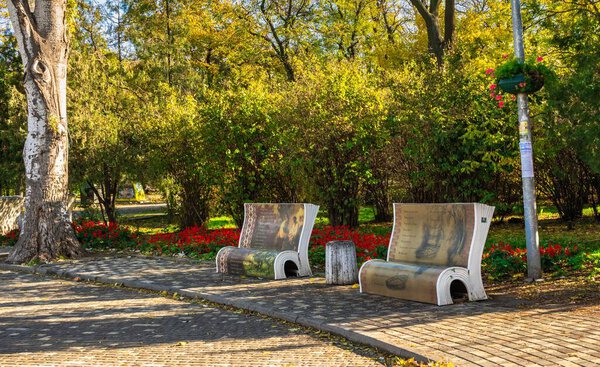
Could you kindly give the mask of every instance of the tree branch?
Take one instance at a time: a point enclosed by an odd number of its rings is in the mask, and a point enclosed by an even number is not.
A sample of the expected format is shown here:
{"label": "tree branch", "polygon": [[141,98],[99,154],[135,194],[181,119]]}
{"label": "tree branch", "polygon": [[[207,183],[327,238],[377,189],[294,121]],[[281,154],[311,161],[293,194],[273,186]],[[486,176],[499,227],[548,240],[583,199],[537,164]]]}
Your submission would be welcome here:
{"label": "tree branch", "polygon": [[433,19],[432,15],[429,11],[425,5],[422,0],[410,0],[411,2],[415,7],[419,13],[424,19],[427,22],[431,22]]}
{"label": "tree branch", "polygon": [[30,8],[28,0],[9,0],[15,9],[17,17],[19,18],[20,22],[27,20],[31,26],[31,28],[37,32],[37,24],[33,13]]}
{"label": "tree branch", "polygon": [[441,0],[431,0],[430,4],[429,11],[431,14],[436,15],[438,14],[438,11]]}

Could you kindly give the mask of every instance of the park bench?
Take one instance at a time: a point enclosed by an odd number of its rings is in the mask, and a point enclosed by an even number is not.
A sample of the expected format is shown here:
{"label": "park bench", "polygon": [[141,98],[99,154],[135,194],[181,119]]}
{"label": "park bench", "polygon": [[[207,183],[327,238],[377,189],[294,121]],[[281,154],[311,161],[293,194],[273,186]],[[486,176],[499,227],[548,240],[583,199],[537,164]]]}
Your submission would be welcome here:
{"label": "park bench", "polygon": [[19,228],[18,221],[23,209],[24,202],[24,198],[20,196],[0,196],[0,234],[5,234],[15,229]]}
{"label": "park bench", "polygon": [[459,204],[394,204],[394,224],[388,250],[387,261],[379,260],[371,260],[364,263],[359,272],[360,292],[441,305],[453,304],[454,300],[467,299],[471,301],[487,299],[481,277],[481,262],[483,249],[495,207],[477,203],[461,203]]}
{"label": "park bench", "polygon": [[217,272],[224,273],[275,279],[283,279],[293,276],[311,276],[311,271],[308,258],[308,246],[315,219],[318,211],[318,206],[313,204],[291,203],[268,204],[264,203],[247,203],[244,207],[245,214],[238,247],[227,246],[221,249],[218,253],[216,259]]}

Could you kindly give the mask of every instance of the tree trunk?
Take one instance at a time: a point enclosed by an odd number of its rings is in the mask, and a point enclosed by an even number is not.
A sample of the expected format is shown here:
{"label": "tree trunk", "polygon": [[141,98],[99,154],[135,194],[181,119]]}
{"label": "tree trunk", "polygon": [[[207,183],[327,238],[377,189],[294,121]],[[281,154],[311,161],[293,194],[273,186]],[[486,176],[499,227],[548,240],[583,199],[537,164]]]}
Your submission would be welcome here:
{"label": "tree trunk", "polygon": [[455,13],[456,11],[455,0],[445,0],[445,6],[444,31],[444,35],[443,48],[446,50],[451,48],[454,41],[455,27]]}
{"label": "tree trunk", "polygon": [[121,180],[121,176],[120,172],[111,170],[105,163],[102,169],[103,177],[101,183],[101,190],[97,189],[93,182],[89,181],[87,183],[98,199],[102,212],[104,220],[110,223],[117,223],[116,210],[116,200],[118,193],[118,184]]}
{"label": "tree trunk", "polygon": [[443,65],[444,54],[446,49],[450,48],[454,38],[455,28],[455,0],[446,0],[445,5],[444,24],[445,22],[444,36],[443,38],[439,24],[439,17],[438,12],[441,0],[430,0],[428,7],[423,0],[410,0],[424,20],[426,25],[428,37],[428,44],[429,52],[435,56],[439,68]]}
{"label": "tree trunk", "polygon": [[79,257],[82,253],[82,249],[76,238],[68,217],[68,130],[66,110],[66,86],[68,51],[69,47],[67,35],[65,12],[66,0],[39,0],[35,2],[35,8],[31,9],[28,0],[8,0],[8,6],[25,72],[24,82],[28,104],[28,132],[23,153],[26,177],[25,212],[20,237],[8,258],[8,262],[21,263],[36,258],[45,261],[63,257]]}
{"label": "tree trunk", "polygon": [[444,51],[443,44],[444,42],[441,36],[438,17],[435,15],[425,19],[427,29],[428,39],[428,46],[430,53],[434,55],[436,59],[438,66],[443,65]]}
{"label": "tree trunk", "polygon": [[296,78],[295,77],[295,73],[293,67],[290,62],[287,54],[283,55],[284,56],[279,57],[283,65],[286,72],[287,80],[290,82],[294,82]]}
{"label": "tree trunk", "polygon": [[[329,201],[327,206],[328,214],[328,218],[331,226],[340,226],[345,225],[354,228],[358,227],[359,223],[359,209],[356,203],[352,203],[348,200],[343,203],[337,203],[335,199]],[[343,200],[341,197],[337,197],[338,199]]]}
{"label": "tree trunk", "polygon": [[208,221],[210,213],[210,188],[200,178],[193,176],[185,178],[184,179],[181,185],[182,189],[181,194],[181,203],[179,220],[181,228],[185,228],[193,226],[202,226]]}

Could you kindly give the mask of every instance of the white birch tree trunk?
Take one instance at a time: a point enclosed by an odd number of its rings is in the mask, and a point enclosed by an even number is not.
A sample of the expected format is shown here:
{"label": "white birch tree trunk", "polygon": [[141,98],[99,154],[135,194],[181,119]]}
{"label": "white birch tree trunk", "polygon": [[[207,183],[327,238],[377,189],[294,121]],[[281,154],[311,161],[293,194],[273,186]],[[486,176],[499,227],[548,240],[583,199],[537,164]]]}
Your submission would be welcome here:
{"label": "white birch tree trunk", "polygon": [[36,258],[43,260],[51,260],[60,257],[77,257],[83,252],[70,223],[67,210],[68,200],[68,129],[66,111],[66,84],[69,43],[68,44],[65,12],[66,8],[66,0],[6,0],[25,71],[24,82],[28,105],[28,133],[23,153],[26,177],[25,213],[19,239],[8,258],[8,262],[21,263]]}

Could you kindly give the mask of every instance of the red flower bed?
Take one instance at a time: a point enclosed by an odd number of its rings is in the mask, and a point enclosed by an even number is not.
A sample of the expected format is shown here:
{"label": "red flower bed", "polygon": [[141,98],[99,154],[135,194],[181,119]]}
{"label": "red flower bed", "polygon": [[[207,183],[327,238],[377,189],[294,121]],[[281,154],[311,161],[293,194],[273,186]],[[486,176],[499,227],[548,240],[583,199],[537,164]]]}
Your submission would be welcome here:
{"label": "red flower bed", "polygon": [[[238,246],[240,234],[240,229],[228,229],[208,230],[203,227],[190,227],[176,233],[155,234],[147,237],[145,243],[139,245],[145,251],[149,251],[159,254],[167,254],[184,253],[188,256],[199,258],[213,258],[221,247],[228,246]],[[333,240],[352,240],[356,245],[358,259],[361,263],[372,258],[385,258],[389,237],[375,234],[364,233],[346,226],[328,226],[321,228],[315,228],[312,232],[309,249],[311,259],[316,265],[324,263],[324,251],[326,243]]]}
{"label": "red flower bed", "polygon": [[16,242],[18,240],[19,234],[19,230],[15,229],[3,235],[0,234],[0,246],[13,246]]}
{"label": "red flower bed", "polygon": [[[213,259],[219,249],[225,246],[238,246],[240,234],[240,229],[225,229],[209,230],[204,227],[189,227],[179,232],[163,233],[145,236],[133,232],[127,227],[112,223],[107,225],[101,222],[86,221],[72,224],[79,239],[86,248],[107,249],[113,248],[120,249],[128,248],[139,250],[144,253],[150,253],[160,255],[173,255],[182,254],[194,258]],[[346,226],[328,226],[320,228],[315,228],[312,232],[309,249],[311,260],[315,265],[324,265],[325,243],[335,240],[351,240],[356,244],[358,261],[361,263],[372,258],[385,258],[390,235],[380,235],[369,233],[364,233]]]}
{"label": "red flower bed", "polygon": [[[493,278],[505,278],[517,274],[525,273],[527,269],[527,249],[500,242],[499,243],[490,245],[483,254],[482,261],[483,269]],[[584,260],[580,253],[578,246],[570,243],[566,245],[562,245],[557,243],[549,243],[544,245],[540,246],[540,252],[542,268],[544,272],[555,272],[570,268],[578,268]]]}
{"label": "red flower bed", "polygon": [[214,257],[220,248],[227,246],[237,246],[239,241],[240,231],[236,229],[226,229],[208,230],[204,227],[193,226],[176,233],[155,234],[147,237],[145,244],[141,244],[141,248],[146,251],[150,250],[159,254],[170,254],[183,253],[190,257],[199,258],[210,258]]}
{"label": "red flower bed", "polygon": [[[149,235],[141,235],[124,226],[112,223],[107,225],[101,222],[87,222],[75,222],[73,226],[80,241],[86,248],[97,249],[129,249],[157,255],[184,255],[192,258],[205,259],[213,259],[223,246],[238,246],[240,229],[225,229],[209,230],[204,227],[190,227],[178,232]],[[312,267],[323,267],[325,262],[325,248],[328,241],[341,240],[351,240],[356,244],[358,265],[368,260],[375,258],[385,259],[391,234],[382,235],[367,233],[345,226],[326,226],[313,229],[309,246],[309,255]],[[482,260],[482,266],[487,275],[495,280],[525,273],[527,268],[526,249],[508,243],[500,242],[486,246]],[[577,245],[550,243],[539,247],[544,272],[557,272],[580,267],[586,260],[586,255],[582,254]],[[14,231],[0,237],[0,244],[13,245],[18,237],[18,231]]]}
{"label": "red flower bed", "polygon": [[117,248],[122,249],[131,247],[136,245],[138,241],[138,235],[125,226],[121,226],[116,223],[105,224],[104,222],[85,221],[77,222],[77,221],[72,224],[79,241],[87,248]]}

